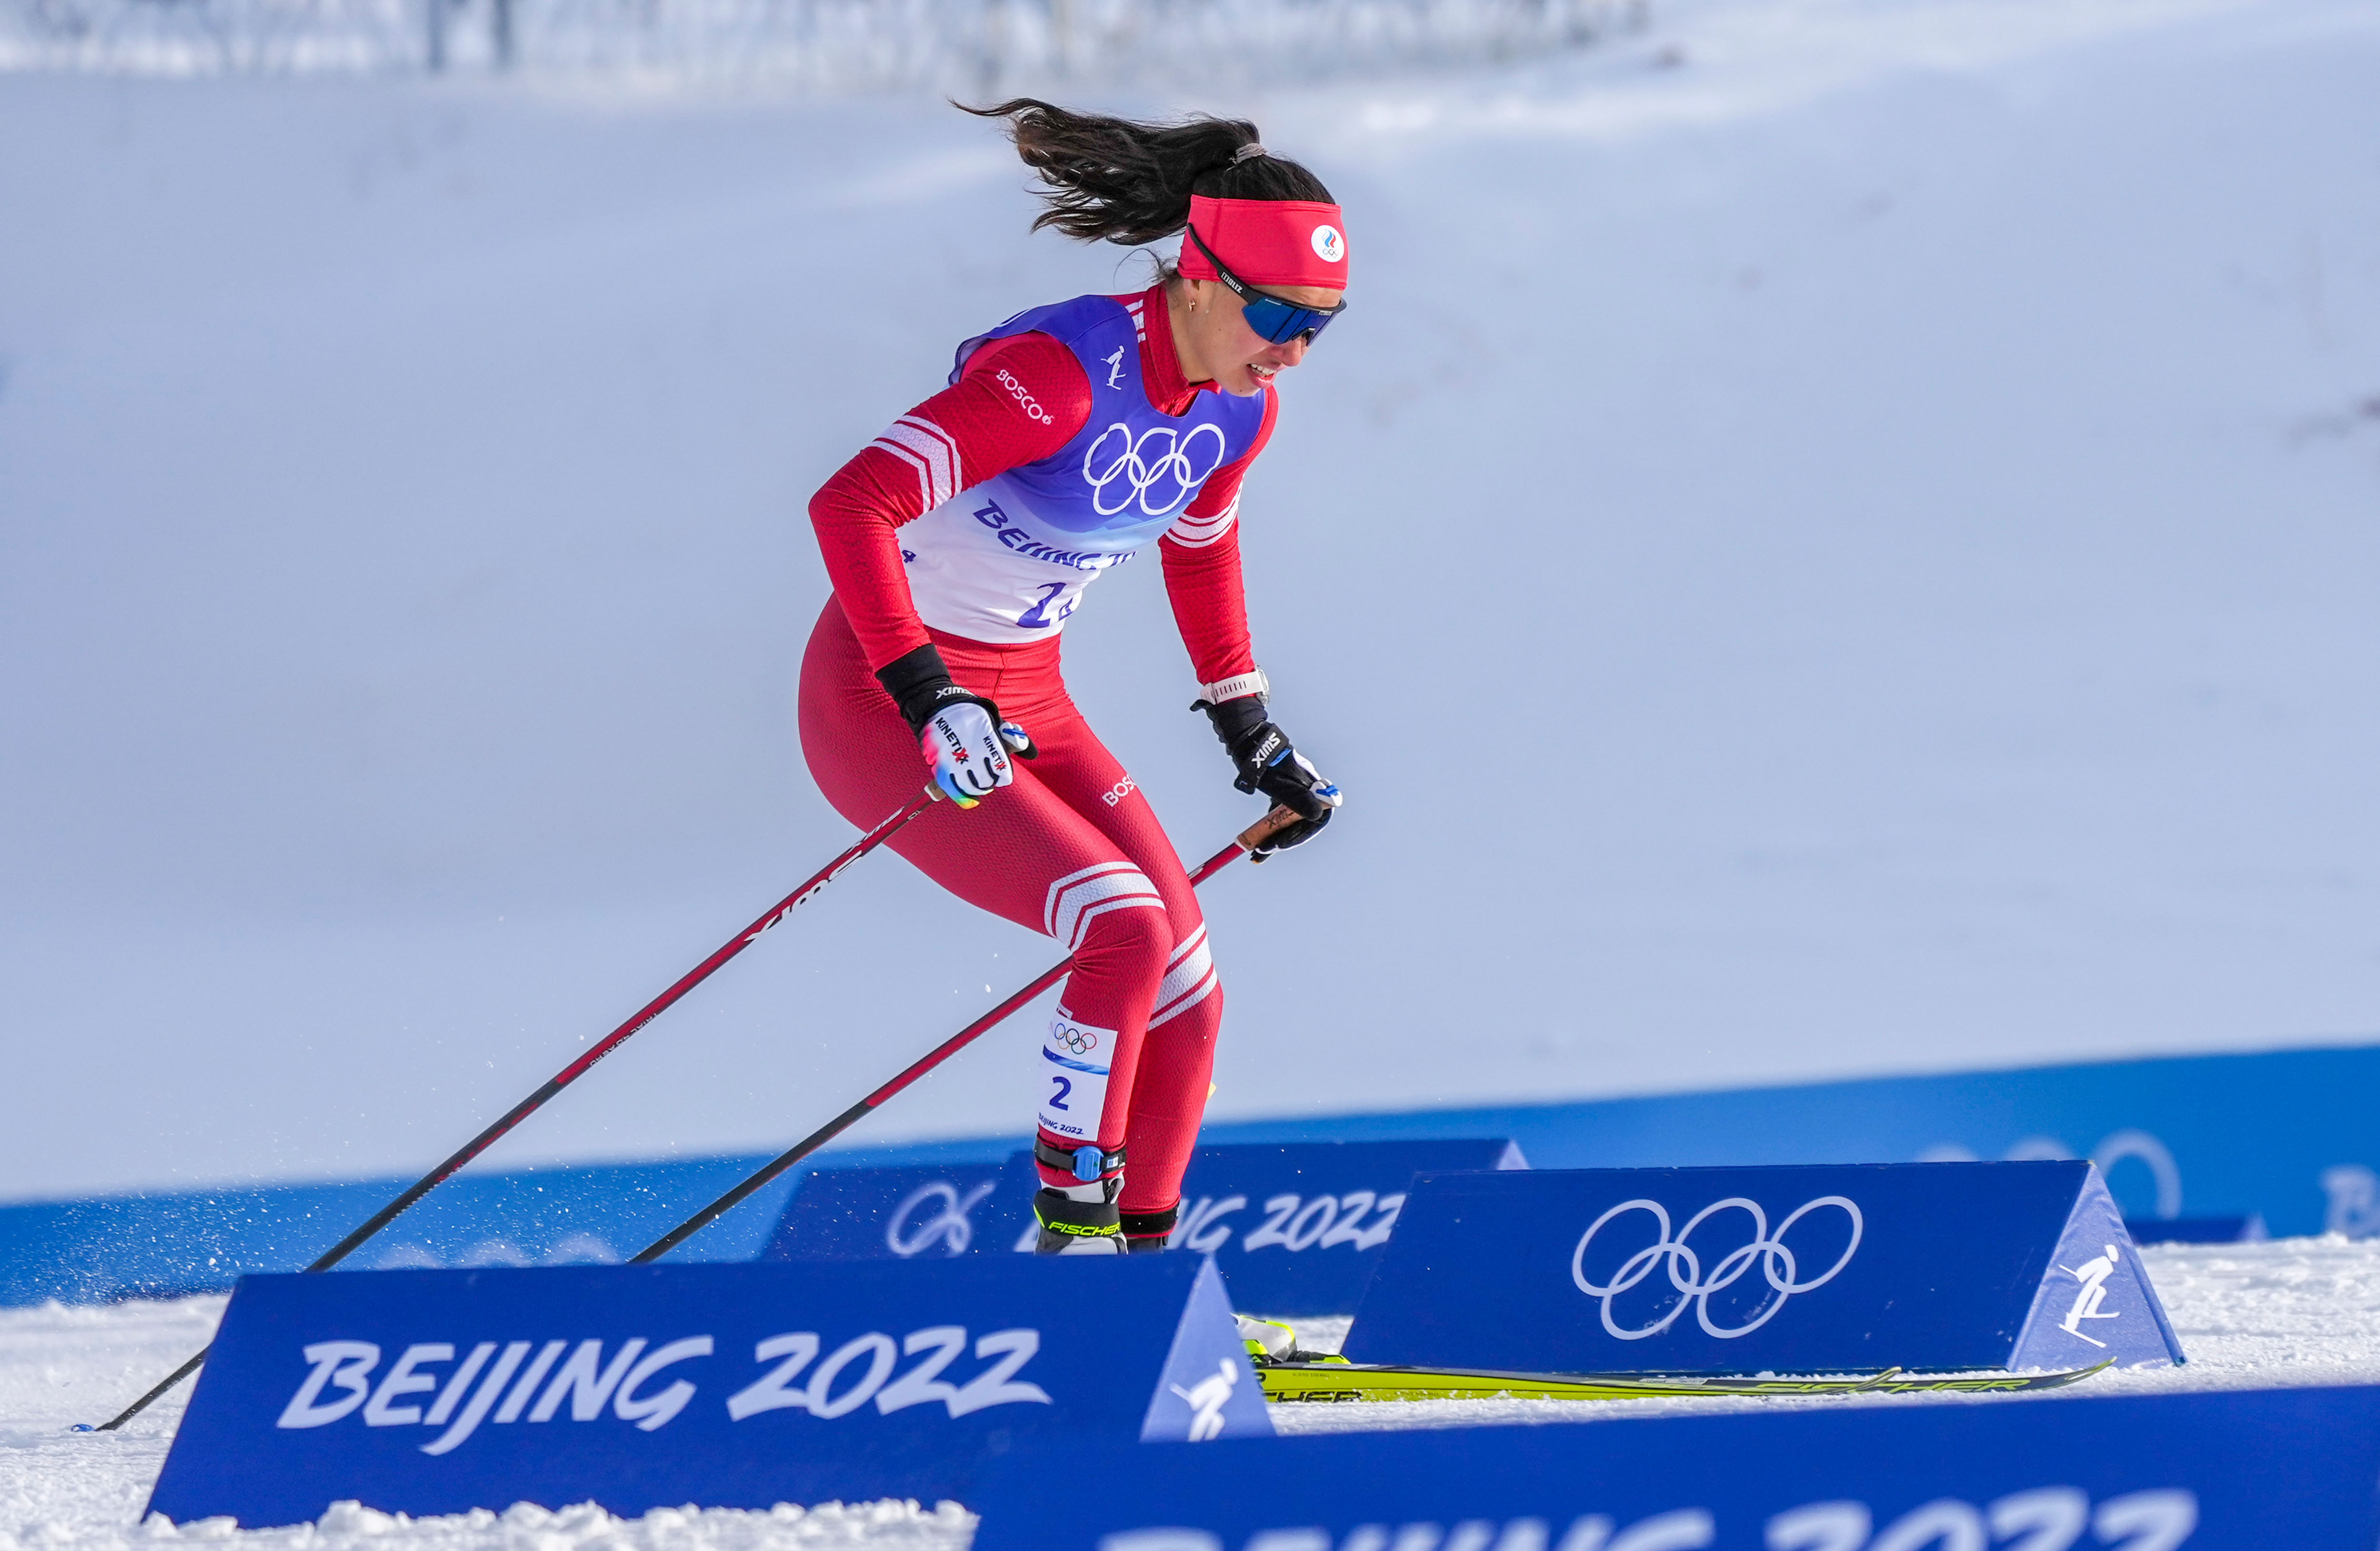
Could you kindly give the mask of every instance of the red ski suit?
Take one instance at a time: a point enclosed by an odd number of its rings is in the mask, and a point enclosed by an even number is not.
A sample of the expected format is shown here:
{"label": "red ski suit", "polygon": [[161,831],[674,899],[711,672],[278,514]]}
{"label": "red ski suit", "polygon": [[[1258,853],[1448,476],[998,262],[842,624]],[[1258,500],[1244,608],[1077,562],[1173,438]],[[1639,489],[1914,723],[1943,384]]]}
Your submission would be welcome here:
{"label": "red ski suit", "polygon": [[[1034,736],[1040,757],[1014,763],[1015,782],[968,811],[936,803],[892,840],[892,847],[953,894],[1055,939],[1075,957],[1045,1050],[1060,1066],[1089,1071],[1068,1049],[1107,1061],[1096,1118],[1067,1103],[1092,1084],[1056,1075],[1041,1091],[1042,1138],[1067,1151],[1093,1140],[1103,1149],[1129,1148],[1119,1207],[1133,1214],[1174,1206],[1205,1104],[1222,1001],[1196,896],[1175,851],[1144,796],[1077,711],[1062,680],[1059,635],[1016,644],[978,640],[925,625],[912,600],[899,534],[949,484],[963,491],[1005,470],[1051,456],[1084,429],[1092,407],[1091,386],[1073,352],[1049,335],[1026,332],[978,349],[955,384],[917,406],[827,480],[808,507],[834,591],[815,626],[801,670],[800,728],[806,758],[823,793],[845,818],[866,830],[912,798],[928,773],[917,740],[873,672],[931,640],[958,685],[992,699]],[[1241,479],[1270,434],[1275,403],[1268,388],[1261,430],[1240,458],[1217,469],[1159,542],[1169,599],[1200,682],[1216,683],[1253,672],[1237,544],[1236,514]],[[1162,285],[1123,301],[1147,321],[1138,338],[1141,375],[1152,406],[1179,416],[1210,385],[1185,382],[1174,353]],[[1080,1117],[1075,1135],[1057,1132],[1053,1105]],[[929,466],[954,454],[955,479]],[[1044,1165],[1047,1183],[1076,1182]]]}

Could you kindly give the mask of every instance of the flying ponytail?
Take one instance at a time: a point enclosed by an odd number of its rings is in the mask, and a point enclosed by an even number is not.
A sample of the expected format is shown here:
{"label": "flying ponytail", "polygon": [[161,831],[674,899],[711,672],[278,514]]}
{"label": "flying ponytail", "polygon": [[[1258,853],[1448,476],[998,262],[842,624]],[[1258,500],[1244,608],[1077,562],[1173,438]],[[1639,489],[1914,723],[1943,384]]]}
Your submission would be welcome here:
{"label": "flying ponytail", "polygon": [[1220,199],[1334,202],[1322,182],[1300,164],[1263,152],[1257,127],[1247,121],[1196,115],[1172,125],[1154,125],[1068,110],[1037,99],[1019,98],[993,105],[961,109],[979,116],[1004,119],[1020,157],[1048,185],[1034,229],[1053,227],[1070,237],[1134,246],[1151,243],[1185,228],[1193,194]]}

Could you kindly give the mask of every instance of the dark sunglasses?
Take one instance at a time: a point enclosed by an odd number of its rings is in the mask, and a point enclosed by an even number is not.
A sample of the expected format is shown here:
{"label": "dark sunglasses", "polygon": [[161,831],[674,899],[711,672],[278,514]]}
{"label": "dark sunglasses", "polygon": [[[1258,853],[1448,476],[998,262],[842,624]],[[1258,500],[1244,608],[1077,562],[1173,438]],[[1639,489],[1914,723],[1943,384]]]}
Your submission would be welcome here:
{"label": "dark sunglasses", "polygon": [[1326,309],[1305,308],[1252,287],[1231,272],[1192,227],[1184,227],[1189,236],[1215,269],[1221,281],[1244,304],[1244,316],[1254,333],[1269,343],[1281,344],[1301,336],[1310,345],[1330,321],[1345,310],[1346,301]]}

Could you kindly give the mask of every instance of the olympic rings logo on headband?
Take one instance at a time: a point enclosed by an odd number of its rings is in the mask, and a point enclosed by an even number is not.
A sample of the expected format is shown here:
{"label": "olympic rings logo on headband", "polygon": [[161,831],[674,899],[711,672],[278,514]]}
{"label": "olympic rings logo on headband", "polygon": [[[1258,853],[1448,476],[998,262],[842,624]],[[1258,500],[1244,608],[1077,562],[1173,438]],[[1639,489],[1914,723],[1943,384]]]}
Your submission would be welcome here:
{"label": "olympic rings logo on headband", "polygon": [[[1094,511],[1106,517],[1120,515],[1137,501],[1142,513],[1151,517],[1164,516],[1184,503],[1223,461],[1226,446],[1222,430],[1211,424],[1198,425],[1185,433],[1166,426],[1152,427],[1135,438],[1128,425],[1117,421],[1105,430],[1086,452],[1082,475],[1092,489]],[[1212,455],[1203,469],[1195,467],[1193,454],[1204,436],[1213,438]],[[1111,503],[1110,487],[1123,486]]]}
{"label": "olympic rings logo on headband", "polygon": [[[1718,1339],[1737,1339],[1767,1324],[1792,1295],[1809,1292],[1835,1278],[1850,1263],[1863,1241],[1864,1220],[1857,1205],[1844,1196],[1828,1195],[1807,1202],[1785,1218],[1771,1235],[1764,1208],[1747,1198],[1732,1197],[1717,1202],[1696,1213],[1673,1238],[1669,1212],[1656,1201],[1639,1198],[1617,1205],[1597,1217],[1579,1241],[1571,1259],[1572,1279],[1585,1295],[1601,1299],[1601,1323],[1608,1333],[1621,1340],[1640,1339],[1666,1331],[1692,1304],[1703,1331]],[[1852,1237],[1835,1263],[1823,1273],[1804,1282],[1794,1255],[1782,1241],[1805,1216],[1826,1206],[1840,1210],[1849,1219]],[[1585,1255],[1598,1232],[1617,1218],[1631,1212],[1650,1213],[1659,1230],[1658,1242],[1629,1255],[1608,1283],[1591,1282],[1585,1269]],[[1682,1296],[1652,1324],[1634,1329],[1624,1328],[1613,1318],[1613,1300],[1647,1280],[1657,1266],[1666,1267],[1670,1284]],[[1705,1276],[1700,1258],[1688,1244],[1697,1229],[1715,1215],[1732,1209],[1746,1213],[1752,1220],[1753,1240],[1720,1257]],[[1769,1290],[1748,1322],[1725,1328],[1712,1322],[1708,1299],[1748,1275],[1756,1263]]]}
{"label": "olympic rings logo on headband", "polygon": [[[886,1243],[894,1254],[906,1259],[940,1242],[948,1255],[965,1254],[972,1242],[973,1226],[967,1213],[995,1188],[996,1181],[983,1181],[962,1195],[956,1185],[945,1181],[933,1181],[914,1190],[900,1203],[886,1226]],[[940,1201],[938,1211],[912,1224],[912,1215],[929,1200]]]}

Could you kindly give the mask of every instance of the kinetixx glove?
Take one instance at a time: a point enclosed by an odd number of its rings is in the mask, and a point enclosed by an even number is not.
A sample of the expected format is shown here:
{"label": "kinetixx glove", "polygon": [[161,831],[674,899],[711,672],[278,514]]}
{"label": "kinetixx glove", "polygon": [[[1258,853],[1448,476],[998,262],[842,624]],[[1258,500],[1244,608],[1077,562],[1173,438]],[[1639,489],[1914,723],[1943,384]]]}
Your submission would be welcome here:
{"label": "kinetixx glove", "polygon": [[1010,752],[1029,759],[1038,754],[1023,727],[1002,720],[995,703],[954,684],[937,648],[929,642],[877,671],[876,676],[919,739],[920,751],[937,786],[962,808],[972,808],[991,792],[1014,781]]}

